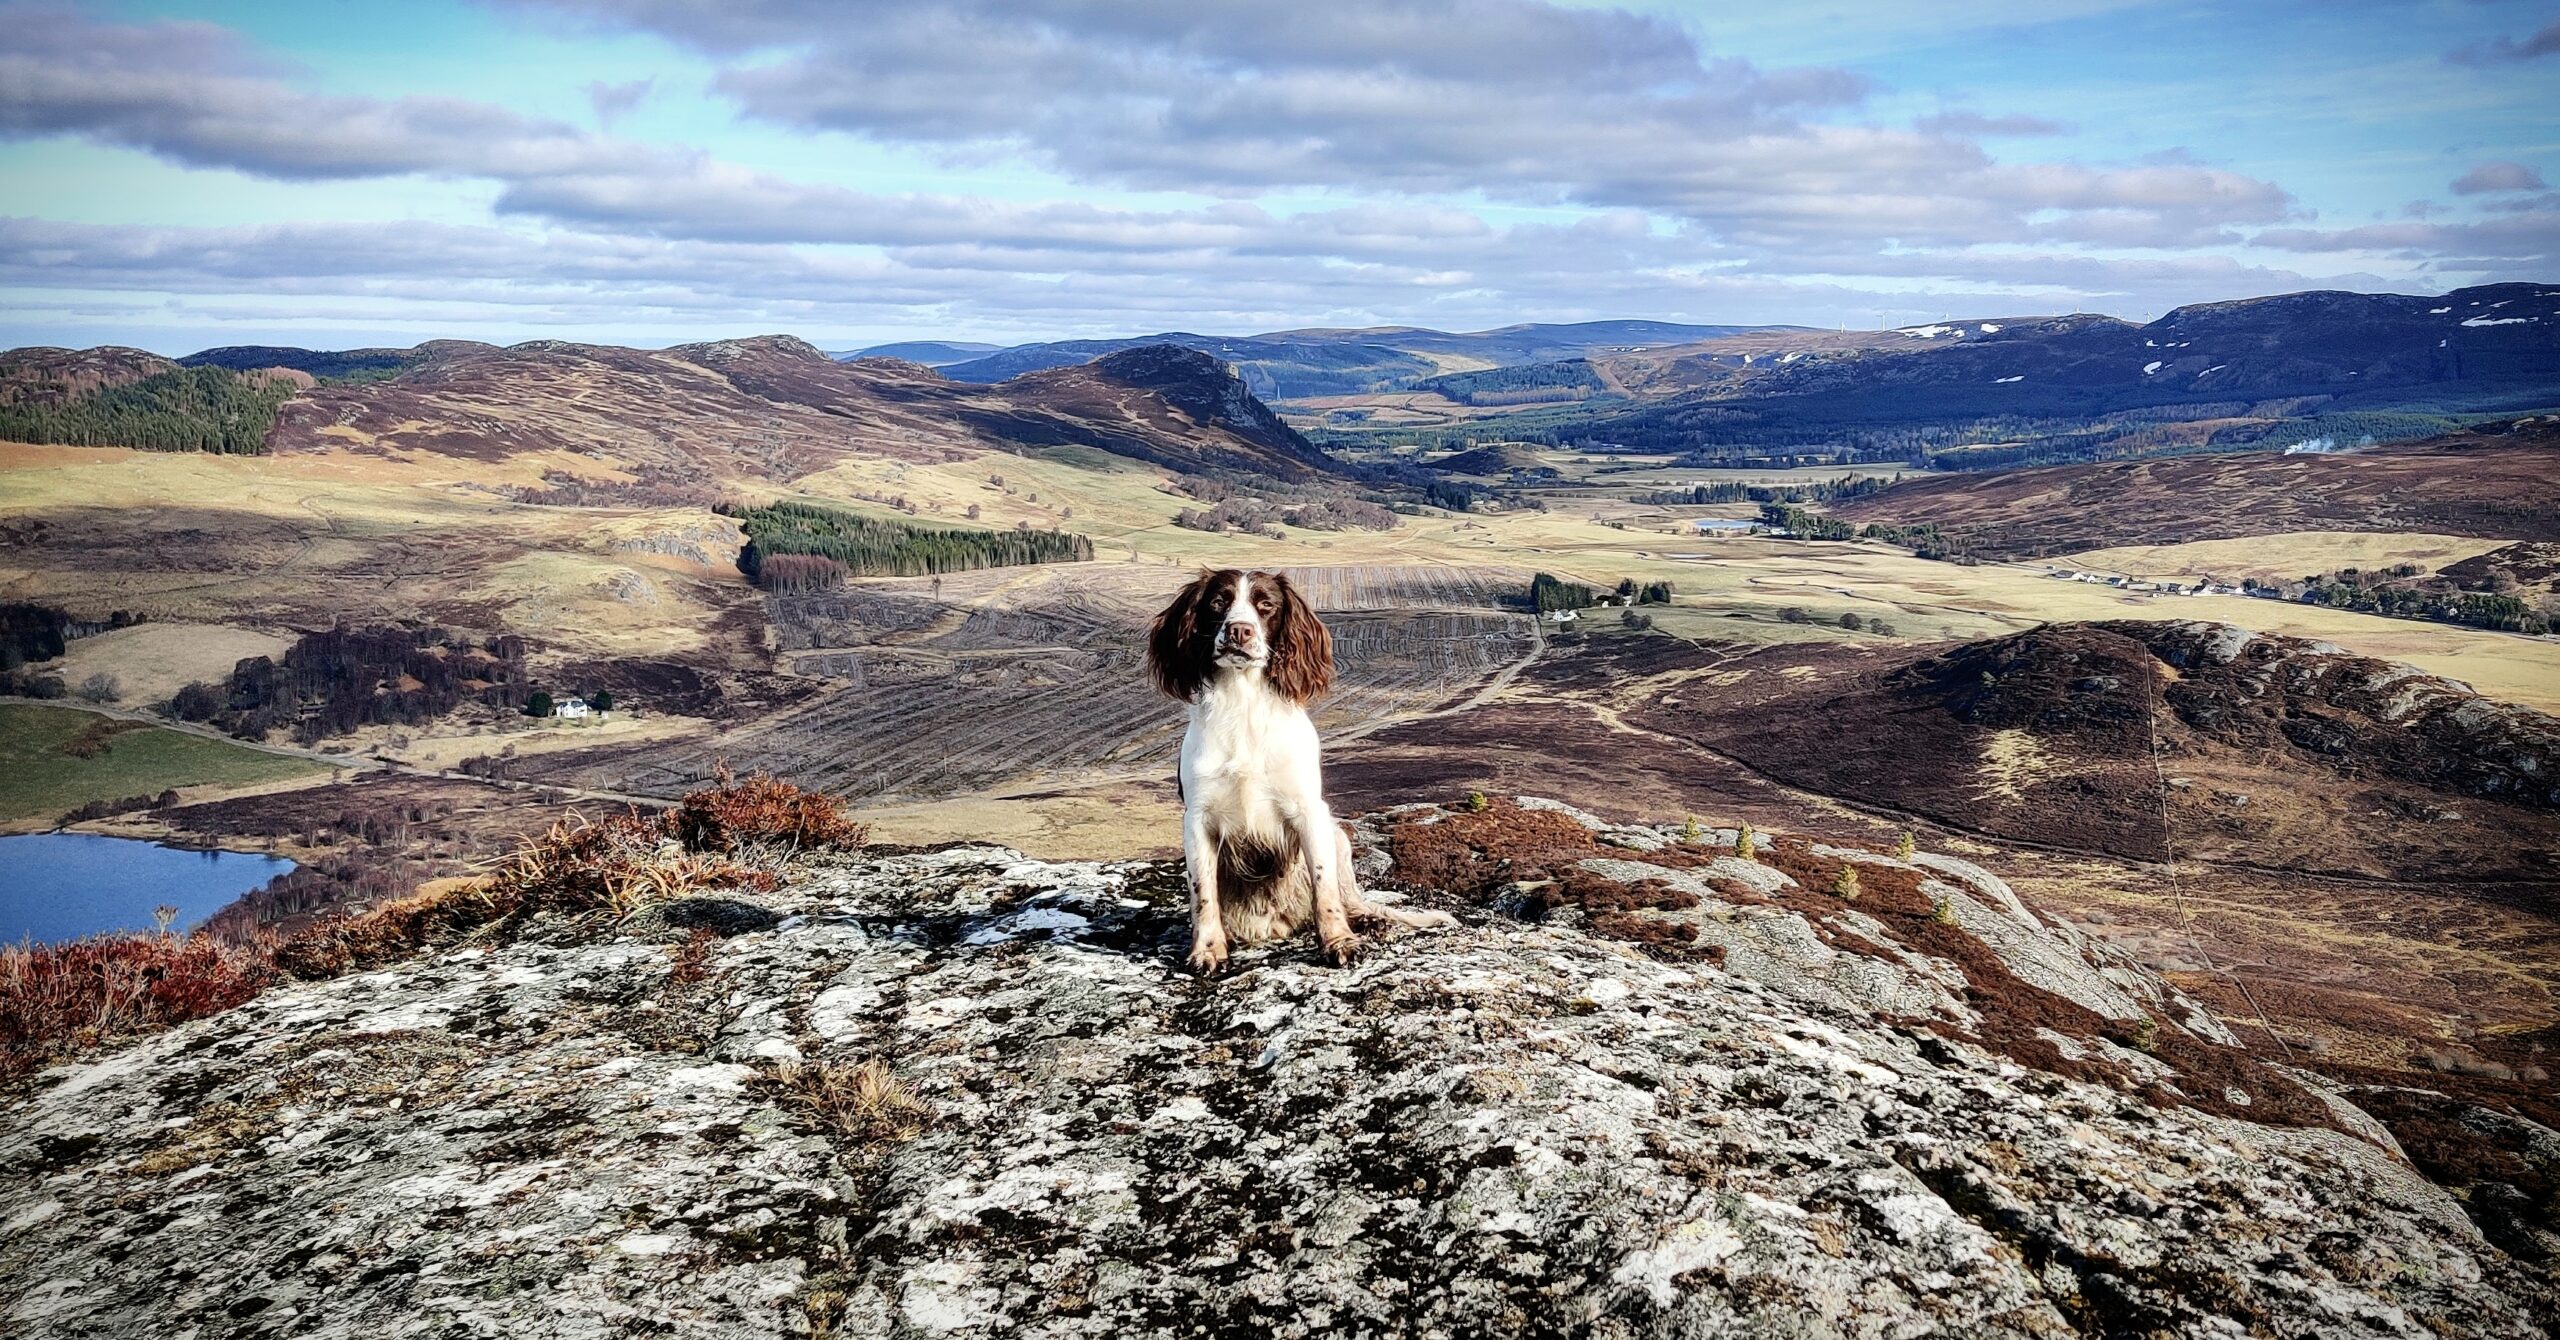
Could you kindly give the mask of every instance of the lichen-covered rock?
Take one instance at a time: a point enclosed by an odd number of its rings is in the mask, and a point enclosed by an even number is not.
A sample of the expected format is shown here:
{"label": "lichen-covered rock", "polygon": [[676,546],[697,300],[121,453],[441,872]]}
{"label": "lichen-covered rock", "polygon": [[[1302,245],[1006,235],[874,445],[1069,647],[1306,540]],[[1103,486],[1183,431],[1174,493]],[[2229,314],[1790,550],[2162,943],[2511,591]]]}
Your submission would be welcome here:
{"label": "lichen-covered rock", "polygon": [[[1183,975],[1180,872],[1159,864],[1038,863],[994,847],[812,862],[781,892],[656,912],[620,931],[562,930],[274,994],[103,1058],[51,1072],[8,1112],[0,1166],[0,1332],[28,1336],[1319,1336],[2540,1336],[2554,1299],[2547,1278],[2484,1238],[2456,1201],[2373,1140],[2328,1127],[2267,1125],[2018,1064],[1927,1013],[1966,969],[1903,946],[1910,1009],[1880,1013],[1811,956],[1844,956],[1784,900],[1687,909],[1755,951],[1671,962],[1580,927],[1471,913],[1462,930],[1392,939],[1352,970],[1325,968],[1306,944],[1246,952],[1214,983]],[[2081,948],[1978,887],[1963,910],[2059,973]],[[2119,981],[2057,984],[2134,1001]],[[1613,842],[1607,861],[1662,855]]]}

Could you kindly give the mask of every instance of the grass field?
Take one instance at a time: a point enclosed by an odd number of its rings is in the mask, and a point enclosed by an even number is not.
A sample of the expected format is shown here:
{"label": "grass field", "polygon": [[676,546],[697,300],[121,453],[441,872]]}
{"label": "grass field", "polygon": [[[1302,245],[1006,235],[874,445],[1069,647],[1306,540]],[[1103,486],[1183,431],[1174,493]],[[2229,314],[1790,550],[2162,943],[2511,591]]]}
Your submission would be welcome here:
{"label": "grass field", "polygon": [[156,794],[170,788],[208,785],[239,786],[297,778],[328,771],[325,765],[264,753],[171,730],[149,727],[118,732],[94,757],[79,758],[61,747],[110,718],[74,709],[0,703],[0,820],[50,817],[92,801]]}
{"label": "grass field", "polygon": [[289,638],[239,628],[187,623],[145,623],[73,641],[55,667],[68,685],[78,686],[94,673],[109,673],[118,680],[122,707],[155,708],[191,682],[223,680],[240,660],[258,656],[280,656],[290,644]]}
{"label": "grass field", "polygon": [[2327,531],[2306,532],[2169,545],[2129,546],[2089,551],[2051,559],[2053,565],[2147,578],[2212,576],[2235,582],[2243,576],[2263,579],[2297,579],[2349,567],[2374,570],[2411,562],[2430,572],[2505,545],[2507,541],[2442,535]]}

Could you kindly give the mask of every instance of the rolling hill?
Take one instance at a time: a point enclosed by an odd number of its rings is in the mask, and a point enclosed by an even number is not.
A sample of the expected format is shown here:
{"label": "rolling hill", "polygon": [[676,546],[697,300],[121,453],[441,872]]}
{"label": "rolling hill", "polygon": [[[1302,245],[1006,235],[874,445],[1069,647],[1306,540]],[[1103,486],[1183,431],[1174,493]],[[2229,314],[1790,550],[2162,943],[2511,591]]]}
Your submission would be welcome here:
{"label": "rolling hill", "polygon": [[2463,684],[2307,640],[2254,634],[2225,624],[2121,622],[2047,625],[2024,633],[1882,661],[1780,657],[1712,693],[1642,710],[1640,723],[1733,755],[1805,789],[1909,811],[2006,838],[2153,861],[2171,854],[2365,878],[2421,879],[2459,865],[2470,880],[2548,880],[2560,831],[2560,719],[2481,697]]}
{"label": "rolling hill", "polygon": [[1007,447],[1081,446],[1177,469],[1218,469],[1308,480],[1337,468],[1268,410],[1217,359],[1159,345],[994,386],[950,382],[922,365],[882,357],[841,363],[795,337],[773,336],[645,350],[544,340],[502,347],[465,341],[436,341],[405,350],[323,351],[262,347],[211,350],[177,362],[131,349],[26,349],[0,354],[0,406],[61,418],[172,379],[234,375],[243,388],[278,388],[249,406],[258,422],[224,423],[233,435],[271,452],[348,451],[394,457],[423,453],[485,461],[556,452],[607,460],[616,470],[687,477],[789,480],[851,454],[925,462]]}

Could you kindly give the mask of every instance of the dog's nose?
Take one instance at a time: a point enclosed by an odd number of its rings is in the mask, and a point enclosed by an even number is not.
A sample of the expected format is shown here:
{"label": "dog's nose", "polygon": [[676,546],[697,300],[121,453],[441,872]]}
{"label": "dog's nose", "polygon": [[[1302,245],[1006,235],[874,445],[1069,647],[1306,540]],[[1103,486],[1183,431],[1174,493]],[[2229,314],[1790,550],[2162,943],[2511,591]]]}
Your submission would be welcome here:
{"label": "dog's nose", "polygon": [[1232,622],[1223,624],[1219,640],[1222,647],[1249,649],[1255,640],[1255,630],[1252,625],[1240,622]]}

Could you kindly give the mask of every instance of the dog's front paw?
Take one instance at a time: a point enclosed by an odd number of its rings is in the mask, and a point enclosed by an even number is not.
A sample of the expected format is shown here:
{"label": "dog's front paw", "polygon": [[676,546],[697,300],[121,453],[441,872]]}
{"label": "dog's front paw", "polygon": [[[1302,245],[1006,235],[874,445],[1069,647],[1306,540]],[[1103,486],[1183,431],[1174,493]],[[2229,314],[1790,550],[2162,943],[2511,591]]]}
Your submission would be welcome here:
{"label": "dog's front paw", "polygon": [[1346,933],[1324,941],[1322,947],[1324,957],[1329,964],[1338,968],[1347,968],[1359,961],[1369,947],[1369,941],[1355,934]]}
{"label": "dog's front paw", "polygon": [[1224,971],[1228,962],[1228,947],[1223,937],[1196,941],[1188,959],[1188,965],[1194,973],[1202,977],[1213,977]]}

